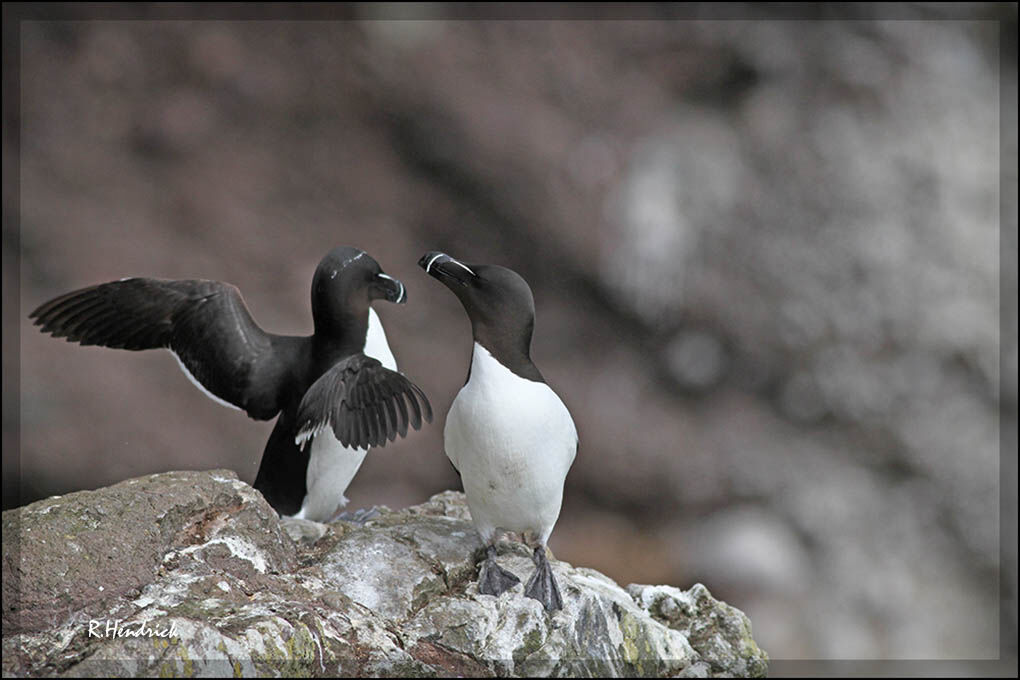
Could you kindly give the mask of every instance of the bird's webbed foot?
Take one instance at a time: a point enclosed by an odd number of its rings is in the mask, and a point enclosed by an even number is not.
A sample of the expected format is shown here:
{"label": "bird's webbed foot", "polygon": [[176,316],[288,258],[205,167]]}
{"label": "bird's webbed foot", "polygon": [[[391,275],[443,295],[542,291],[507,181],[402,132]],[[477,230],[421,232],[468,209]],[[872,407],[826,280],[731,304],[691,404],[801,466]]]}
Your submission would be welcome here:
{"label": "bird's webbed foot", "polygon": [[563,609],[563,603],[557,583],[547,558],[544,544],[535,548],[533,559],[536,565],[536,570],[528,582],[525,589],[525,595],[541,602],[548,612]]}
{"label": "bird's webbed foot", "polygon": [[487,555],[480,568],[478,580],[478,589],[480,593],[497,596],[520,583],[520,579],[510,572],[499,566],[496,562],[496,547],[490,544],[487,549]]}

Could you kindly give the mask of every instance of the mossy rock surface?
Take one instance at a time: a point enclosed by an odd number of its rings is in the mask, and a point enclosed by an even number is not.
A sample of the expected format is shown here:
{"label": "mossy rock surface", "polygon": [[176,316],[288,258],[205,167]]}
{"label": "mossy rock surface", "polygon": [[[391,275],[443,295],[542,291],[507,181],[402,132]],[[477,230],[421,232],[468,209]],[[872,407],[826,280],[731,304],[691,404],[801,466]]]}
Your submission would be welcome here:
{"label": "mossy rock surface", "polygon": [[[740,611],[713,598],[701,584],[685,591],[667,586],[618,585],[598,572],[552,560],[566,607],[550,615],[518,585],[498,598],[477,593],[475,562],[480,546],[461,493],[445,492],[420,505],[396,512],[384,508],[365,524],[339,523],[320,528],[283,524],[260,495],[228,471],[174,472],[133,479],[107,488],[47,499],[3,514],[3,672],[5,676],[268,676],[764,676],[768,658],[751,637],[750,623]],[[499,563],[526,581],[534,567],[527,549],[511,543],[500,545]]]}

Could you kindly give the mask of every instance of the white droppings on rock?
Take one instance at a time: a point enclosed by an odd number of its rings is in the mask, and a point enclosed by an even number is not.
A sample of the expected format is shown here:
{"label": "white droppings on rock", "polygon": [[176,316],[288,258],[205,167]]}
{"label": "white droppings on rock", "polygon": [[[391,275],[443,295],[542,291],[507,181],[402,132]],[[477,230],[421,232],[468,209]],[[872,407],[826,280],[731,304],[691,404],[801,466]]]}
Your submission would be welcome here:
{"label": "white droppings on rock", "polygon": [[140,608],[144,608],[156,601],[152,598],[147,596],[142,596],[132,601],[135,606]]}
{"label": "white droppings on rock", "polygon": [[140,597],[132,601],[139,607],[146,607],[153,604],[170,609],[189,599],[191,584],[204,580],[205,577],[189,574],[176,570],[168,578],[159,580],[146,586],[143,590]]}
{"label": "white droppings on rock", "polygon": [[166,621],[167,611],[158,607],[148,607],[131,616],[131,622],[139,624],[143,622],[147,624],[155,621],[159,621],[161,625],[169,625],[169,621]]}
{"label": "white droppings on rock", "polygon": [[[177,554],[182,555],[191,554],[217,544],[225,546],[234,557],[250,562],[255,570],[261,573],[266,573],[267,567],[264,555],[248,540],[239,536],[220,536],[211,539],[205,543],[184,548]],[[168,554],[164,562],[172,555]]]}
{"label": "white droppings on rock", "polygon": [[642,609],[651,610],[658,601],[665,599],[670,599],[680,604],[685,611],[690,611],[694,606],[694,599],[690,595],[700,584],[696,584],[690,591],[686,592],[672,586],[664,585],[647,585],[631,584],[626,590]]}

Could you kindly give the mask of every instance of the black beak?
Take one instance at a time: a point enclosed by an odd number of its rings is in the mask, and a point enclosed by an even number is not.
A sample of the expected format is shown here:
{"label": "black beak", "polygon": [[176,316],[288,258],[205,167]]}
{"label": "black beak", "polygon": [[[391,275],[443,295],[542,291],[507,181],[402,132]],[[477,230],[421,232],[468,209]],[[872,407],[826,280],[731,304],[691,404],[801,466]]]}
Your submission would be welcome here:
{"label": "black beak", "polygon": [[377,284],[383,292],[382,299],[398,304],[402,304],[406,303],[407,297],[406,290],[402,282],[383,273],[377,274]]}
{"label": "black beak", "polygon": [[467,285],[469,281],[477,276],[469,266],[439,251],[431,251],[424,254],[418,262],[419,266],[424,269],[426,273],[446,284],[453,281],[462,285]]}

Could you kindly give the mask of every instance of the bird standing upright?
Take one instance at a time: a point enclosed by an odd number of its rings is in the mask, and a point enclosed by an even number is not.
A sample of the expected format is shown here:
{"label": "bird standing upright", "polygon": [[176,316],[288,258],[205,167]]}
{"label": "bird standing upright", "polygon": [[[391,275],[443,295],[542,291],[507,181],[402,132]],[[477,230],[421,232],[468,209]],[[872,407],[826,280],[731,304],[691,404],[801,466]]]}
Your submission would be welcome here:
{"label": "bird standing upright", "polygon": [[534,544],[533,559],[537,568],[525,588],[526,596],[539,600],[548,611],[562,609],[562,598],[546,554],[546,544],[560,513],[565,479],[575,457],[578,443],[576,428],[567,408],[547,383],[529,356],[535,316],[533,295],[527,283],[516,273],[501,266],[463,263],[441,252],[428,252],[418,262],[425,272],[440,281],[459,298],[470,320],[474,343],[468,378],[451,405],[444,431],[445,452],[460,474],[474,525],[486,546],[487,554],[479,572],[479,592],[496,596],[520,582],[517,577],[496,564],[495,541],[499,530],[521,533]]}
{"label": "bird standing upright", "polygon": [[403,284],[382,272],[377,262],[358,248],[336,247],[321,260],[313,277],[311,298],[314,333],[308,337],[268,334],[254,322],[236,286],[216,281],[127,278],[74,291],[43,304],[30,314],[42,331],[82,344],[132,350],[163,348],[172,352],[187,376],[206,394],[221,404],[243,410],[251,419],[268,420],[280,414],[265,449],[254,485],[280,514],[324,522],[348,502],[344,494],[371,446],[379,447],[432,419],[431,407],[423,391],[399,372],[371,302],[380,299],[403,304],[407,297]]}

